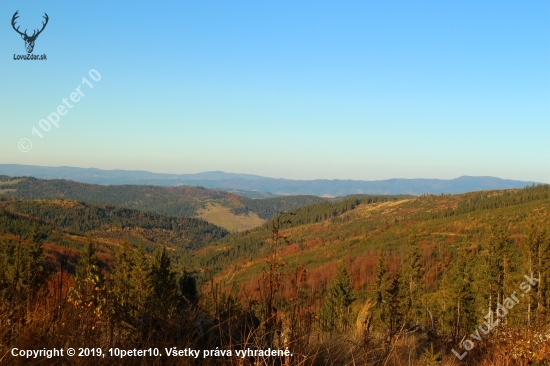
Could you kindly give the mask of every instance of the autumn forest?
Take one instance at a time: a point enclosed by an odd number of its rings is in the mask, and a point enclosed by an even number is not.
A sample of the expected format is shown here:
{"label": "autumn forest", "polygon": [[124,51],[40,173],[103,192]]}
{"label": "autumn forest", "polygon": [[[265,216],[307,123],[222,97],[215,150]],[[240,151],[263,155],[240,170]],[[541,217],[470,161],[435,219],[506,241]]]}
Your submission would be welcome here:
{"label": "autumn forest", "polygon": [[[455,195],[357,195],[328,199],[312,196],[245,198],[233,193],[198,188],[158,189],[151,186],[128,186],[127,191],[68,182],[5,177],[0,178],[0,364],[11,365],[371,365],[550,365],[550,185],[534,185],[521,189],[473,192]],[[200,217],[200,210],[215,204],[232,217],[258,215],[258,226],[231,231]],[[70,347],[85,353],[78,357],[13,357],[12,350],[66,349]],[[121,350],[146,350],[139,356],[122,357]],[[57,194],[65,190],[79,196]]]}

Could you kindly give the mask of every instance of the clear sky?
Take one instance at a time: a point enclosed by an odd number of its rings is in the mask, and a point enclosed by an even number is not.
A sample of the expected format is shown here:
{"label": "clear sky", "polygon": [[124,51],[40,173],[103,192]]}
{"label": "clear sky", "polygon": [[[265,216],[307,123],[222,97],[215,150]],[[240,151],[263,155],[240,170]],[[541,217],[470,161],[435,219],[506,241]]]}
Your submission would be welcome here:
{"label": "clear sky", "polygon": [[[171,173],[191,173],[214,170],[298,179],[454,178],[463,175],[488,175],[550,183],[550,3],[546,1],[238,1],[0,1],[0,163],[141,170]],[[24,42],[11,26],[11,18],[18,9],[20,30],[40,28],[44,11],[50,20],[36,41],[33,55],[47,54],[47,60],[14,60],[14,55],[26,55]],[[55,112],[65,97],[72,106],[47,133],[38,123]],[[32,141],[32,150],[22,153],[17,146],[23,137]],[[84,96],[74,104],[69,97],[79,85]],[[97,69],[102,79],[94,82],[88,72]],[[93,87],[82,85],[83,76]]]}

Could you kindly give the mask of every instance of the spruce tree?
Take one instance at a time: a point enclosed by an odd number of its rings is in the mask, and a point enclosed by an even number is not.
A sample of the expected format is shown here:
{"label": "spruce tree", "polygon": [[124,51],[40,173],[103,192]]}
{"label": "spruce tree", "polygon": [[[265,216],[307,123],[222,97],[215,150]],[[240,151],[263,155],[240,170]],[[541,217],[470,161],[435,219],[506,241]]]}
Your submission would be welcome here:
{"label": "spruce tree", "polygon": [[542,317],[544,317],[547,322],[550,320],[550,230],[546,229],[544,232],[544,237],[540,249],[539,263],[540,273],[540,281],[538,285],[539,291],[539,297],[541,300],[542,307],[541,312]]}
{"label": "spruce tree", "polygon": [[349,327],[351,320],[350,307],[355,299],[354,291],[351,282],[349,275],[344,265],[342,263],[338,268],[337,272],[334,278],[321,311],[321,323],[324,329],[328,331],[344,331]]}
{"label": "spruce tree", "polygon": [[475,299],[473,291],[474,279],[473,272],[474,268],[472,262],[471,257],[465,250],[456,256],[454,265],[448,271],[443,278],[441,287],[442,291],[440,298],[442,304],[444,323],[450,329],[454,342],[476,326],[478,319],[475,309]]}
{"label": "spruce tree", "polygon": [[133,253],[132,263],[133,261],[133,266],[130,277],[131,285],[131,290],[130,299],[132,316],[137,320],[145,318],[150,308],[149,303],[153,293],[153,289],[151,279],[151,270],[148,259],[147,259],[144,247],[141,241]]}
{"label": "spruce tree", "polygon": [[43,253],[43,248],[42,246],[46,235],[40,231],[40,230],[36,224],[32,229],[30,235],[30,242],[28,248],[28,264],[27,268],[28,274],[28,282],[33,292],[37,291],[41,284],[45,283],[45,259]]}
{"label": "spruce tree", "polygon": [[389,325],[390,341],[392,341],[394,336],[399,333],[406,324],[404,323],[405,317],[403,311],[403,307],[401,295],[403,291],[402,290],[402,276],[398,273],[392,278],[390,287],[388,291],[390,296],[389,309],[390,318],[389,316]]}
{"label": "spruce tree", "polygon": [[30,241],[25,251],[24,259],[25,263],[23,276],[25,280],[27,307],[27,312],[30,312],[31,303],[42,285],[44,284],[47,278],[45,258],[44,259],[42,243],[45,237],[45,234],[41,232],[37,225],[34,225],[31,230],[29,237]]}
{"label": "spruce tree", "polygon": [[174,307],[178,301],[177,294],[177,286],[174,273],[171,268],[171,261],[166,251],[166,247],[164,246],[156,250],[151,266],[151,280],[153,288],[153,310],[155,311],[156,315],[162,318],[166,317]]}
{"label": "spruce tree", "polygon": [[[488,304],[488,309],[491,314],[494,314],[498,303],[502,302],[505,295],[505,284],[510,274],[507,271],[507,263],[509,263],[510,247],[510,241],[509,236],[505,229],[494,223],[491,226],[489,237],[486,243],[488,251],[486,259],[487,277],[489,295]],[[493,321],[493,317],[489,320]]]}
{"label": "spruce tree", "polygon": [[124,241],[121,245],[116,255],[114,267],[111,273],[112,283],[112,298],[115,312],[124,319],[128,317],[130,312],[130,298],[133,291],[132,273],[134,264],[132,254],[132,250],[128,241]]}
{"label": "spruce tree", "polygon": [[550,270],[550,242],[548,232],[541,222],[531,222],[528,229],[527,246],[528,255],[529,275],[533,274],[539,281],[536,287],[529,292],[528,315],[528,324],[539,323],[545,319],[544,313],[547,312],[549,290],[548,285],[548,277]]}
{"label": "spruce tree", "polygon": [[381,329],[390,331],[392,327],[392,321],[391,306],[394,296],[394,281],[388,266],[386,252],[381,252],[378,259],[378,263],[375,276],[374,300],[374,309],[373,309],[375,325]]}
{"label": "spruce tree", "polygon": [[400,296],[402,304],[401,308],[407,325],[418,324],[422,314],[422,309],[423,289],[421,269],[421,256],[418,241],[418,237],[414,235],[409,236],[408,251],[405,263],[402,272],[400,288]]}
{"label": "spruce tree", "polygon": [[21,244],[10,240],[2,240],[0,243],[2,250],[0,264],[0,278],[2,281],[0,284],[0,291],[2,291],[2,298],[8,307],[12,308],[18,305],[22,297],[21,291],[22,287],[21,283],[22,281],[21,271],[22,267],[21,259]]}
{"label": "spruce tree", "polygon": [[189,272],[185,271],[179,280],[179,288],[184,302],[183,306],[185,307],[188,305],[195,305],[198,301],[198,294],[196,280]]}

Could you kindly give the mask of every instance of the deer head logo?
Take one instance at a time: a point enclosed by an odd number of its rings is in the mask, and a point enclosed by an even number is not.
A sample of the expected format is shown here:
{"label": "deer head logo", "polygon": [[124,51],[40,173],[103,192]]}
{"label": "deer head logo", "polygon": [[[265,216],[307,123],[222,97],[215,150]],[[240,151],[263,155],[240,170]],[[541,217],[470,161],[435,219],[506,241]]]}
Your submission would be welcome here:
{"label": "deer head logo", "polygon": [[33,52],[35,42],[39,34],[43,31],[47,24],[49,19],[47,14],[45,12],[45,22],[43,22],[42,30],[35,30],[31,36],[27,35],[27,29],[24,33],[19,31],[19,25],[16,29],[16,20],[19,16],[18,15],[18,11],[16,11],[12,18],[12,26],[16,32],[20,34],[22,38],[25,42],[26,49],[29,54]]}

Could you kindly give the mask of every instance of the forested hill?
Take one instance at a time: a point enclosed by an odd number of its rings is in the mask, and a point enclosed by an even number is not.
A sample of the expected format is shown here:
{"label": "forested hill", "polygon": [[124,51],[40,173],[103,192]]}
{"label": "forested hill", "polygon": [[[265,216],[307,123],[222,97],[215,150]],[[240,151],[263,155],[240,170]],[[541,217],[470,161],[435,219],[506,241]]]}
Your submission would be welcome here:
{"label": "forested hill", "polygon": [[6,195],[13,196],[23,199],[67,199],[102,204],[108,204],[135,209],[158,212],[164,214],[180,216],[195,216],[197,208],[202,206],[206,200],[217,200],[225,198],[237,198],[237,195],[220,191],[206,189],[201,187],[162,187],[143,185],[116,185],[112,186],[88,184],[59,179],[46,180],[29,177],[19,178],[9,180],[4,177],[4,182],[0,182],[0,190],[4,189]]}
{"label": "forested hill", "polygon": [[[6,176],[0,176],[0,195],[25,199],[65,199],[98,204],[108,204],[116,206],[169,215],[187,217],[202,217],[208,221],[222,226],[226,223],[237,220],[244,216],[249,220],[253,214],[256,219],[248,226],[253,227],[276,215],[278,211],[292,210],[309,204],[326,201],[328,199],[315,196],[285,196],[257,199],[243,197],[236,194],[222,191],[190,186],[165,187],[146,185],[99,185],[83,183],[60,179],[47,180],[28,177],[21,177],[13,178]],[[217,216],[207,214],[206,210],[215,210]]]}
{"label": "forested hill", "polygon": [[169,216],[106,205],[96,205],[87,203],[64,200],[24,200],[0,198],[0,235],[10,234],[20,236],[20,233],[30,233],[29,227],[35,225],[43,227],[45,232],[57,232],[57,236],[52,237],[52,244],[63,246],[67,244],[66,240],[73,240],[78,237],[92,236],[101,241],[115,245],[124,240],[129,240],[134,243],[143,242],[147,247],[152,248],[164,245],[169,247],[188,250],[200,248],[228,234],[226,230],[200,219]]}
{"label": "forested hill", "polygon": [[[471,349],[470,344],[480,347],[479,358],[499,347],[499,353],[493,360],[508,360],[515,365],[542,365],[548,360],[550,331],[550,185],[539,185],[513,190],[476,192],[459,195],[428,195],[407,198],[351,199],[335,203],[324,203],[303,207],[292,214],[288,213],[255,230],[225,237],[212,245],[201,249],[194,255],[195,265],[217,274],[213,282],[248,301],[262,301],[270,286],[276,287],[275,305],[291,318],[297,308],[302,307],[304,316],[314,318],[320,332],[345,334],[351,338],[356,330],[372,341],[384,339],[402,349],[404,355],[419,345],[408,341],[400,343],[400,337],[414,339],[409,333],[419,332],[441,345],[437,352],[426,352],[434,362],[417,364],[439,364],[436,359],[446,357],[446,364],[453,364],[451,346],[460,354]],[[479,327],[482,322],[498,315],[504,322],[489,335],[490,328]],[[522,296],[512,304],[508,297],[518,293]],[[488,347],[478,341],[481,334]],[[498,313],[505,303],[507,311]]]}
{"label": "forested hill", "polygon": [[242,205],[241,207],[236,207],[232,210],[237,214],[245,214],[248,212],[254,212],[262,219],[267,220],[276,216],[280,212],[298,209],[298,208],[322,202],[328,202],[328,199],[310,195],[300,195],[296,196],[283,196],[260,199],[256,199],[244,198],[239,200]]}
{"label": "forested hill", "polygon": [[[538,185],[516,190],[476,192],[459,195],[426,195],[419,197],[387,197],[353,198],[336,202],[321,203],[300,208],[293,215],[281,215],[281,222],[290,221],[281,226],[281,234],[288,243],[282,245],[278,252],[291,271],[302,265],[320,281],[326,284],[339,259],[345,261],[354,272],[364,277],[357,277],[357,286],[362,286],[372,279],[376,255],[382,250],[388,253],[393,266],[397,267],[410,234],[418,235],[424,255],[427,287],[436,287],[445,266],[461,252],[475,248],[482,249],[491,233],[490,226],[496,224],[506,230],[515,243],[516,259],[523,255],[518,251],[524,240],[529,223],[538,220],[550,227],[550,185]],[[201,249],[195,256],[197,266],[231,274],[231,278],[242,283],[253,283],[265,268],[265,260],[271,252],[272,226],[271,222],[251,231],[223,238],[211,246]]]}

